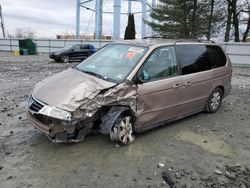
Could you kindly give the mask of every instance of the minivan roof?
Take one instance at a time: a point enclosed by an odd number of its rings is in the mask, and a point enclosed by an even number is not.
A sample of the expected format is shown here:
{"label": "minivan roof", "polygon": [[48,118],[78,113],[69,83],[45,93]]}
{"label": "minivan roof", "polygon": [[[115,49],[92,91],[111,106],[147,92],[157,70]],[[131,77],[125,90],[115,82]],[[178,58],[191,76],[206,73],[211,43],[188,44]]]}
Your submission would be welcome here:
{"label": "minivan roof", "polygon": [[152,38],[148,39],[144,39],[128,40],[120,40],[113,42],[116,44],[121,44],[134,45],[138,46],[147,47],[154,45],[161,45],[168,44],[166,45],[181,44],[205,44],[210,43],[215,44],[215,42],[211,41],[206,41],[190,39],[180,39],[176,40],[172,39],[159,39]]}

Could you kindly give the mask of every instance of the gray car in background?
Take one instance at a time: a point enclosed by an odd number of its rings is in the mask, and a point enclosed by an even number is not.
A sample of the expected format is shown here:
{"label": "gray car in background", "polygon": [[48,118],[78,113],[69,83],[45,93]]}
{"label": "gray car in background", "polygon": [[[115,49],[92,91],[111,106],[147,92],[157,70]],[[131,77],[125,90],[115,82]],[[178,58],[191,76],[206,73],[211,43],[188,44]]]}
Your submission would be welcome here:
{"label": "gray car in background", "polygon": [[180,42],[165,40],[142,40],[138,41],[124,41],[111,43],[100,50],[75,67],[54,75],[38,83],[34,88],[28,102],[27,115],[32,124],[43,132],[54,142],[78,142],[83,140],[84,136],[92,132],[99,132],[105,135],[109,135],[112,141],[120,142],[126,145],[134,142],[135,134],[145,131],[202,111],[213,113],[217,111],[223,99],[230,93],[231,85],[232,69],[230,59],[219,45],[211,42]]}

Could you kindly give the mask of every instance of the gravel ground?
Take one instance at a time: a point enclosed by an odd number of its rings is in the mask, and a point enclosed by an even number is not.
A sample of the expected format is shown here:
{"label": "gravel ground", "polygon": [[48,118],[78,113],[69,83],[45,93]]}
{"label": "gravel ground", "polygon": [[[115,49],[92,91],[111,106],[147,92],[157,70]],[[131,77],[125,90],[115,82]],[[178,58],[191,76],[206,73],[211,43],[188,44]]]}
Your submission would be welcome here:
{"label": "gravel ground", "polygon": [[[41,132],[33,128],[26,118],[25,111],[27,98],[34,84],[48,76],[72,66],[72,64],[59,64],[47,63],[50,61],[46,55],[16,58],[6,53],[0,53],[0,187],[77,187],[171,187],[167,184],[173,183],[173,187],[233,187],[250,188],[250,182],[250,73],[250,68],[234,68],[234,74],[232,82],[232,90],[230,96],[224,100],[219,111],[214,114],[201,113],[136,136],[135,142],[131,145],[123,147],[112,143],[109,138],[101,135],[88,136],[82,143],[74,144],[54,144]],[[165,182],[162,176],[162,172],[164,176]]]}

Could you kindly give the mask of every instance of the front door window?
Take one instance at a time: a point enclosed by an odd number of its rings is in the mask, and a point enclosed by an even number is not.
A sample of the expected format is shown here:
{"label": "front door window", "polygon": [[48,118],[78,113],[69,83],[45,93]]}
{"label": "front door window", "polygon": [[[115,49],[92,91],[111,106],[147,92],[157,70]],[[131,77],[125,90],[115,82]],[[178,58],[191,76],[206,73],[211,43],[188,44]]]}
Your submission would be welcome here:
{"label": "front door window", "polygon": [[149,81],[157,80],[169,77],[176,76],[177,74],[177,63],[176,59],[175,50],[173,46],[168,46],[170,47],[165,47],[159,48],[153,52],[149,58],[150,59],[147,59],[142,68],[142,79],[147,82],[148,81]]}

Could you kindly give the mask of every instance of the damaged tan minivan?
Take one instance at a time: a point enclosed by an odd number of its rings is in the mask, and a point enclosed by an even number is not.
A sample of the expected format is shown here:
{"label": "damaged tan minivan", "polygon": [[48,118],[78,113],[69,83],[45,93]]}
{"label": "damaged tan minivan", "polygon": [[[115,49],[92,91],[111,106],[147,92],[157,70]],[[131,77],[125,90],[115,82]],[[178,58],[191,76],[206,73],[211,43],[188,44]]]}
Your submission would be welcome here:
{"label": "damaged tan minivan", "polygon": [[27,116],[34,126],[42,131],[54,142],[77,142],[82,141],[84,137],[92,132],[99,132],[105,135],[109,135],[112,141],[119,142],[126,145],[134,141],[134,134],[142,132],[199,112],[204,111],[211,113],[216,112],[220,106],[222,99],[229,94],[231,86],[232,69],[230,60],[220,46],[211,42],[182,42],[159,40],[143,40],[139,41],[124,41],[111,43],[104,47],[74,68],[70,68],[60,73],[54,75],[38,83],[34,88],[28,102]]}

